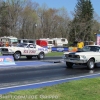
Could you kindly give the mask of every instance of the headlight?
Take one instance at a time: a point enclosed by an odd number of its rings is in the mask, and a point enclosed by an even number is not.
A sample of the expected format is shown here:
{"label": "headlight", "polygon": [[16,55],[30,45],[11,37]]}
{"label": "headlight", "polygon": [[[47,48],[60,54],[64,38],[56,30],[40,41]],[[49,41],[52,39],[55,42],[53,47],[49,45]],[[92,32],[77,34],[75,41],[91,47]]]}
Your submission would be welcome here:
{"label": "headlight", "polygon": [[11,49],[9,49],[9,52],[13,52],[13,50]]}
{"label": "headlight", "polygon": [[86,56],[85,55],[81,55],[81,58],[86,59]]}

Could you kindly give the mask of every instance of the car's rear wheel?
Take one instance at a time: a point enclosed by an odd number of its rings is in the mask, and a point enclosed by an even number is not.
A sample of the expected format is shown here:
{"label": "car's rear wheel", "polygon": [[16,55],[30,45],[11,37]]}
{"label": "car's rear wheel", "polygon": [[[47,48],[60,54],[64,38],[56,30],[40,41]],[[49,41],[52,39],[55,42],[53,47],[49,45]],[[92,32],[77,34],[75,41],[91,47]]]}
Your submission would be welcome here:
{"label": "car's rear wheel", "polygon": [[39,53],[40,54],[36,57],[39,59],[44,59],[45,55],[44,52],[43,52]]}
{"label": "car's rear wheel", "polygon": [[21,53],[17,51],[18,52],[13,53],[15,54],[13,55],[15,60],[19,60],[21,57]]}
{"label": "car's rear wheel", "polygon": [[95,63],[94,59],[90,59],[87,63],[87,68],[89,69],[93,69],[95,67]]}
{"label": "car's rear wheel", "polygon": [[68,67],[65,68],[73,68],[73,63],[69,62],[66,62],[66,66]]}

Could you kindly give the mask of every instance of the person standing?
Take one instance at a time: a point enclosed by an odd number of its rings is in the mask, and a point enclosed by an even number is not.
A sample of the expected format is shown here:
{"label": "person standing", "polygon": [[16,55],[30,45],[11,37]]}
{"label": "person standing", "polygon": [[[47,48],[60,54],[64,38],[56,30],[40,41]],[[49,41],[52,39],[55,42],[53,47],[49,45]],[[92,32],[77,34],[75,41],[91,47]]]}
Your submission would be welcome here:
{"label": "person standing", "polygon": [[84,42],[80,41],[77,43],[77,46],[78,50],[82,49],[84,46]]}
{"label": "person standing", "polygon": [[9,42],[6,42],[5,45],[7,48],[9,46]]}

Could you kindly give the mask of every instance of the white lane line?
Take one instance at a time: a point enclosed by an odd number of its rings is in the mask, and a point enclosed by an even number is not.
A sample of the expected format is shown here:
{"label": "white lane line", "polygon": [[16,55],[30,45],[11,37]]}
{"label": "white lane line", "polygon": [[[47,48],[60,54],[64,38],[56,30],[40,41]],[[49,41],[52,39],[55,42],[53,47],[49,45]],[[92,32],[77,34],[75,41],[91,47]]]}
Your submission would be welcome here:
{"label": "white lane line", "polygon": [[23,87],[32,85],[36,85],[48,83],[56,82],[69,80],[73,80],[81,78],[89,77],[93,76],[100,75],[100,73],[96,73],[98,74],[94,74],[81,76],[69,78],[59,79],[61,80],[55,80],[42,82],[31,84],[21,85],[9,87],[4,88],[0,88],[0,90],[13,88]]}

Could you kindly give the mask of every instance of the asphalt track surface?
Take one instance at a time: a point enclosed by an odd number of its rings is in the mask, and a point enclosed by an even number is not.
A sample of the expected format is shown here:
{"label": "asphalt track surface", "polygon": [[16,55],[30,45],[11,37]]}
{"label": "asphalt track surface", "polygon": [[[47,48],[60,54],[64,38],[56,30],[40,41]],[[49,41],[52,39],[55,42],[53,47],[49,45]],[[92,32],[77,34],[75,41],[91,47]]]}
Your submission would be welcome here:
{"label": "asphalt track surface", "polygon": [[73,69],[67,69],[65,63],[63,62],[62,61],[61,57],[57,57],[51,58],[53,57],[48,57],[45,59],[40,61],[35,58],[32,59],[34,60],[28,61],[25,59],[21,59],[21,61],[15,61],[16,65],[0,66],[0,94],[2,94],[15,91],[17,90],[28,89],[37,88],[41,87],[54,85],[59,83],[66,82],[71,80],[75,80],[83,78],[88,78],[99,77],[100,75],[100,67],[96,68],[93,70],[87,70],[86,66],[73,66]]}

